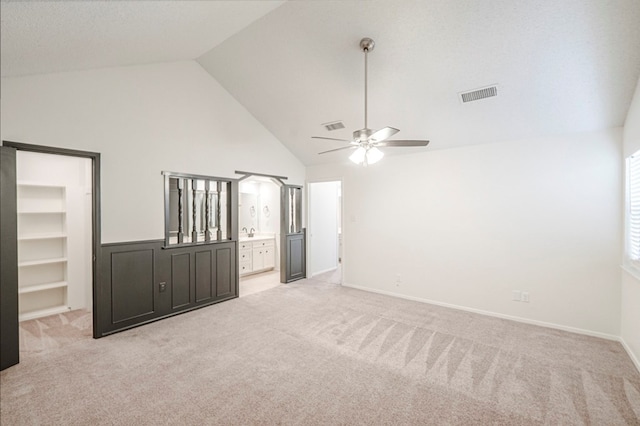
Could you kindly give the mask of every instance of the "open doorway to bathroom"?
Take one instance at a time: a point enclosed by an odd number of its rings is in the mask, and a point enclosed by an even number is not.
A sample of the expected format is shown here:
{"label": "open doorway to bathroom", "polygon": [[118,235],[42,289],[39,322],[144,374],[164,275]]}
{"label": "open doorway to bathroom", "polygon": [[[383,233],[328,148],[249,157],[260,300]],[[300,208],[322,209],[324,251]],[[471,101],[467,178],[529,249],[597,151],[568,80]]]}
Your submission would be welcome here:
{"label": "open doorway to bathroom", "polygon": [[240,181],[239,188],[239,251],[239,296],[242,297],[280,286],[281,203],[280,186],[273,178],[261,176],[251,176]]}
{"label": "open doorway to bathroom", "polygon": [[315,280],[336,284],[342,284],[342,267],[343,263],[342,248],[342,181],[326,181],[324,182],[313,182],[308,184],[309,216],[309,251],[310,277]]}

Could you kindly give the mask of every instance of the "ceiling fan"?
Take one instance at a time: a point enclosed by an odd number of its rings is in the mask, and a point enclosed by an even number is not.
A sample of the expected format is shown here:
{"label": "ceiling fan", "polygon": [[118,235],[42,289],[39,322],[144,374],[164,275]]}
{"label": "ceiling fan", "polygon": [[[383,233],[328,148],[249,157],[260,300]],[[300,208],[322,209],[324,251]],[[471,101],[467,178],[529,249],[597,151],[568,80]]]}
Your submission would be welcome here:
{"label": "ceiling fan", "polygon": [[349,146],[339,148],[321,152],[318,154],[323,154],[336,151],[356,149],[349,158],[353,163],[365,165],[372,164],[378,161],[384,156],[383,152],[378,149],[378,147],[413,147],[428,146],[429,140],[386,140],[400,131],[392,127],[386,127],[376,131],[375,132],[367,127],[367,55],[374,49],[375,43],[371,38],[363,38],[360,42],[360,47],[365,56],[365,68],[364,115],[364,128],[353,132],[353,140],[342,139],[314,136],[311,138],[345,142],[349,142]]}

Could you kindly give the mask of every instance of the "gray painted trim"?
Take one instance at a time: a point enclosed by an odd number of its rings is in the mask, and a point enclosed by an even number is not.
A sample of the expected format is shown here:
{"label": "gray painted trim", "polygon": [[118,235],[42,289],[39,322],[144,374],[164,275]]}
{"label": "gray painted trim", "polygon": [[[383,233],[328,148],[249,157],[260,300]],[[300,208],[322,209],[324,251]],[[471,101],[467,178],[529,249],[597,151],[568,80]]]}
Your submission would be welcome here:
{"label": "gray painted trim", "polygon": [[102,297],[101,288],[101,276],[99,272],[102,268],[100,263],[102,258],[101,247],[101,174],[100,153],[30,144],[12,141],[2,141],[3,146],[12,147],[19,150],[57,155],[62,155],[89,158],[92,160],[92,257],[93,261],[92,266],[93,322],[93,337],[98,339],[99,335],[97,326],[100,322],[99,314],[97,309],[100,303],[99,298]]}
{"label": "gray painted trim", "polygon": [[245,175],[240,178],[237,180],[241,181],[253,176],[265,177],[270,178],[276,181],[281,185],[285,185],[286,184],[282,181],[284,180],[288,180],[288,177],[274,175],[258,173],[255,172],[241,171],[236,170],[235,173],[238,174]]}
{"label": "gray painted trim", "polygon": [[2,146],[0,150],[0,197],[2,201],[0,209],[0,353],[0,370],[4,369],[19,363],[18,281],[17,240],[17,198],[16,175],[16,149]]}
{"label": "gray painted trim", "polygon": [[[288,232],[291,224],[289,220],[290,199],[288,195],[290,188],[303,189],[301,185],[283,185],[281,188],[281,234],[280,283],[287,283],[301,279],[306,277],[306,228],[301,228],[300,232],[294,233]],[[302,240],[300,249],[302,253],[295,253],[296,257],[301,258],[301,266],[302,273],[297,276],[292,275],[291,260],[292,260],[291,245],[292,240]]]}
{"label": "gray painted trim", "polygon": [[[160,172],[164,177],[164,231],[165,235],[164,240],[164,248],[185,247],[203,245],[222,242],[237,241],[239,233],[237,228],[238,220],[238,198],[239,180],[234,178],[228,178],[182,173],[167,171]],[[227,225],[227,238],[216,240],[191,242],[185,243],[169,244],[170,212],[169,200],[170,194],[170,187],[169,183],[171,177],[183,179],[199,179],[207,181],[217,181],[219,189],[220,183],[229,184],[229,202],[226,207]]]}
{"label": "gray painted trim", "polygon": [[186,173],[167,171],[163,171],[160,173],[164,176],[178,177],[180,178],[195,179],[209,180],[220,181],[230,181],[237,180],[236,178],[232,178],[215,176],[203,175]]}

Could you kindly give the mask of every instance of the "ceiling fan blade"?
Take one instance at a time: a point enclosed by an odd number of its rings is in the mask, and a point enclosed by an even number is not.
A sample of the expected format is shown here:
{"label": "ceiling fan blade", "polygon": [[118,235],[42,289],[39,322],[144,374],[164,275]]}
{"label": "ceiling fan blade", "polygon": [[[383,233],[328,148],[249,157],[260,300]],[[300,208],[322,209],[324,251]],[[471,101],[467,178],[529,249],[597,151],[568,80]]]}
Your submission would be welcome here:
{"label": "ceiling fan blade", "polygon": [[386,127],[379,130],[372,134],[369,138],[370,141],[375,142],[379,142],[384,140],[390,137],[399,132],[399,129],[394,128],[390,127]]}
{"label": "ceiling fan blade", "polygon": [[347,147],[343,147],[326,151],[318,153],[321,154],[323,154],[332,152],[339,151],[347,149],[355,149],[358,147],[356,146],[345,146]]}
{"label": "ceiling fan blade", "polygon": [[312,138],[317,139],[330,140],[334,141],[349,142],[353,142],[350,140],[342,139],[332,138],[324,137],[312,136]]}
{"label": "ceiling fan blade", "polygon": [[426,146],[429,144],[429,140],[391,140],[389,141],[385,141],[375,144],[375,146],[380,147],[415,147]]}

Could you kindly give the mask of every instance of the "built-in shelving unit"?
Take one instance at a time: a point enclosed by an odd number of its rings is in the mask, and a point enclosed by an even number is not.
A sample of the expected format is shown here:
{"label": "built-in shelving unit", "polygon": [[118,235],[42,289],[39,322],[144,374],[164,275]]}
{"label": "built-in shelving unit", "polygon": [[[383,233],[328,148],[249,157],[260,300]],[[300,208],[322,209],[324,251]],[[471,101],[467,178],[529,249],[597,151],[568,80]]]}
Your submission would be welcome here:
{"label": "built-in shelving unit", "polygon": [[66,187],[34,182],[18,182],[17,200],[18,214],[18,257],[19,279],[19,316],[21,321],[68,311],[68,287],[66,193]]}

